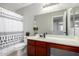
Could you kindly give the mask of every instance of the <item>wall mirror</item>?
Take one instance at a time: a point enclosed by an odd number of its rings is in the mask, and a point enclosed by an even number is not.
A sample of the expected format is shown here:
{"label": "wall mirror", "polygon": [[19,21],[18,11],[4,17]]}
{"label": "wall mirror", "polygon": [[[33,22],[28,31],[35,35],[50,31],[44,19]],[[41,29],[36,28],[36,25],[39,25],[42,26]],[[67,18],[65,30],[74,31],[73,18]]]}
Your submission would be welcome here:
{"label": "wall mirror", "polygon": [[57,11],[49,13],[38,15],[35,16],[35,17],[37,24],[38,28],[38,32],[39,34],[44,33],[48,32],[46,33],[50,34],[57,35],[66,35],[67,34],[66,29],[66,10],[65,9],[63,10]]}
{"label": "wall mirror", "polygon": [[48,34],[59,35],[65,35],[78,36],[79,34],[79,7],[75,7],[67,9],[66,9],[54,12],[43,14],[34,16],[36,17],[36,20],[38,28],[38,33],[41,34],[39,33],[43,33],[47,32]]}

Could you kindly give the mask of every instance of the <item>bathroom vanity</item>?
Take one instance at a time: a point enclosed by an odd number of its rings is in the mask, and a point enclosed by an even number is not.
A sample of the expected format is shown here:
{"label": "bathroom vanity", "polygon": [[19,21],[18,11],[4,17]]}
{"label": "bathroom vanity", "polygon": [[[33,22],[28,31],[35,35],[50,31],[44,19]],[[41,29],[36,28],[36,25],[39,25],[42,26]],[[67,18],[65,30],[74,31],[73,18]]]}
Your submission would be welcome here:
{"label": "bathroom vanity", "polygon": [[65,50],[74,52],[79,53],[79,42],[78,44],[79,40],[79,39],[75,38],[71,39],[73,38],[66,37],[68,38],[61,36],[55,36],[43,38],[32,36],[27,37],[28,40],[27,41],[27,55],[30,56],[49,56],[51,52],[50,53],[50,48],[55,48]]}

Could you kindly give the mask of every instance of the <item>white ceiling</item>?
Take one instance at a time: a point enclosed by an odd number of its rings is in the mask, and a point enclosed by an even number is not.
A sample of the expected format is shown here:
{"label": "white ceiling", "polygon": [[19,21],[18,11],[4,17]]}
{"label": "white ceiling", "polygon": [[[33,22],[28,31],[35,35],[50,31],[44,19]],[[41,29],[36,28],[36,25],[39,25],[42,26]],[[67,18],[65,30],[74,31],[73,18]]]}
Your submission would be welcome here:
{"label": "white ceiling", "polygon": [[15,11],[24,7],[31,5],[33,3],[0,3],[0,7],[2,7],[12,11]]}

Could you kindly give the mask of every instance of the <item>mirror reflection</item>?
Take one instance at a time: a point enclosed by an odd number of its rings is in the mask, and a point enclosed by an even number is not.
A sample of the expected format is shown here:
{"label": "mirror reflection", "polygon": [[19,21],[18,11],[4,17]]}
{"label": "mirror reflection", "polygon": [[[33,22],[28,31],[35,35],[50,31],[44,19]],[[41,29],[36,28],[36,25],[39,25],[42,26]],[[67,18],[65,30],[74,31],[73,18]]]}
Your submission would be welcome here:
{"label": "mirror reflection", "polygon": [[49,13],[38,15],[35,16],[38,28],[38,34],[45,33],[56,35],[71,35],[75,36],[79,35],[79,7],[73,7],[75,8],[71,8],[70,12],[69,9],[66,9],[62,10]]}
{"label": "mirror reflection", "polygon": [[66,19],[65,12],[67,10],[60,10],[62,11],[53,12],[45,14],[39,15],[37,15],[35,16],[38,28],[39,28],[38,31],[39,34],[44,33],[46,33],[56,35],[66,35],[66,33],[65,26],[66,28],[65,23],[65,17]]}
{"label": "mirror reflection", "polygon": [[79,34],[79,7],[75,7],[74,9],[73,7],[70,13],[71,17],[70,19],[70,23],[71,27],[70,26],[71,29],[70,34],[75,35],[73,36],[78,36]]}
{"label": "mirror reflection", "polygon": [[61,17],[54,17],[53,20],[53,34],[59,35],[63,35],[64,34],[63,31],[63,16],[59,16]]}

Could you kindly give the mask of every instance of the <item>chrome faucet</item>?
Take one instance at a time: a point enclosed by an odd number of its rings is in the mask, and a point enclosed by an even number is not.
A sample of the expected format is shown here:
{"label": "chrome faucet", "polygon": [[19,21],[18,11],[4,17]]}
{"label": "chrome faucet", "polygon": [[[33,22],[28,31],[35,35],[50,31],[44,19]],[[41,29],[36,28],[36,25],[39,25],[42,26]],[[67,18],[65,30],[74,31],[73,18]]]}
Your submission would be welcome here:
{"label": "chrome faucet", "polygon": [[47,32],[43,34],[44,39],[45,38],[47,33]]}
{"label": "chrome faucet", "polygon": [[43,35],[44,39],[46,36],[45,32]]}

